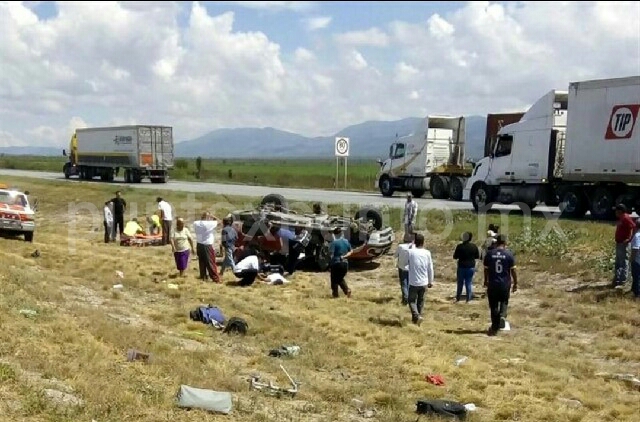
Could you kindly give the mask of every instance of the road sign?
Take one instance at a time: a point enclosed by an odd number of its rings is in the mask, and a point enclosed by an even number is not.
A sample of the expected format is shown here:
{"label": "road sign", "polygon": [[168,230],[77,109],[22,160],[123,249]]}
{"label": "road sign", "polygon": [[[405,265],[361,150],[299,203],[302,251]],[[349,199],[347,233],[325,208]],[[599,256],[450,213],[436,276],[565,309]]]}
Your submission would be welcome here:
{"label": "road sign", "polygon": [[349,138],[341,137],[336,137],[335,140],[335,156],[338,157],[348,157],[349,155]]}

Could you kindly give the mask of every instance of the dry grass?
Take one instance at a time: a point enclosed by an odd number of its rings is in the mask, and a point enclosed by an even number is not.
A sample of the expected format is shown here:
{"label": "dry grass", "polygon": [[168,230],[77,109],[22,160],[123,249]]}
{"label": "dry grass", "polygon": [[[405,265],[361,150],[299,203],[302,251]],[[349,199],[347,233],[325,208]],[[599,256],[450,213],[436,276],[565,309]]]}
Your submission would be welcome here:
{"label": "dry grass", "polygon": [[[587,289],[569,294],[565,288],[609,277],[599,271],[596,262],[606,267],[605,258],[593,257],[594,251],[607,250],[612,227],[589,222],[562,222],[570,241],[527,239],[522,230],[522,217],[510,217],[511,231],[520,264],[521,290],[513,297],[510,309],[512,331],[491,339],[480,332],[488,327],[488,310],[484,299],[465,306],[450,303],[455,289],[451,248],[460,231],[477,225],[473,213],[455,213],[456,228],[446,239],[433,237],[428,241],[436,260],[437,283],[428,294],[425,321],[420,329],[410,324],[408,309],[399,305],[399,288],[391,256],[381,259],[379,268],[353,271],[347,276],[354,293],[353,299],[329,299],[328,274],[297,273],[287,286],[256,285],[248,289],[198,282],[193,262],[188,279],[172,280],[175,270],[168,248],[125,248],[101,243],[100,221],[92,221],[87,213],[76,215],[76,253],[68,254],[67,203],[78,199],[100,205],[113,188],[82,183],[66,184],[25,181],[19,183],[40,198],[39,227],[33,245],[16,239],[0,239],[0,420],[15,421],[182,421],[205,420],[262,421],[365,421],[352,402],[355,398],[377,411],[372,421],[413,421],[416,398],[446,398],[474,404],[480,409],[468,418],[472,421],[638,421],[640,394],[619,381],[609,381],[595,375],[599,372],[640,374],[640,305],[618,291]],[[234,393],[234,409],[229,416],[220,416],[178,409],[173,398],[180,384]],[[251,331],[247,337],[230,337],[189,320],[188,311],[202,303],[218,304],[227,316],[245,316]],[[287,384],[278,364],[282,363],[303,386],[295,399],[269,397],[249,389],[247,377],[256,371],[280,384]],[[298,344],[302,350],[300,356],[284,360],[268,357],[268,350],[283,344]],[[154,354],[151,364],[125,362],[130,347]],[[155,193],[131,190],[124,191],[130,202],[135,195],[140,203],[152,203]],[[439,388],[424,381],[425,374],[442,374],[447,384]],[[435,212],[426,217],[432,231],[443,221]],[[167,193],[167,199],[178,205],[185,197]],[[23,308],[37,311],[35,318],[19,314]],[[460,368],[453,364],[459,355],[469,358]],[[534,234],[544,226],[544,221],[534,221]],[[166,284],[178,282],[179,290],[169,290]],[[226,198],[230,203],[244,203],[245,199]],[[37,259],[29,256],[37,248],[42,254]],[[111,287],[119,282],[125,287],[118,292]],[[124,272],[124,279],[116,278],[116,270]],[[544,243],[557,243],[554,248],[543,247]],[[579,408],[566,399],[581,401]]]}

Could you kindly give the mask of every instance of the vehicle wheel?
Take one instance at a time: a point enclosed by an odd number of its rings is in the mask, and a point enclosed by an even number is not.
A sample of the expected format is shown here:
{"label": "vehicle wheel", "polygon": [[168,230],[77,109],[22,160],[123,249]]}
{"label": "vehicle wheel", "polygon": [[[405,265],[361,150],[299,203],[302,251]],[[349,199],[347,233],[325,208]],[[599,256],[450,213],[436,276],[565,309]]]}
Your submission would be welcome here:
{"label": "vehicle wheel", "polygon": [[282,208],[288,209],[288,203],[283,195],[277,194],[271,194],[264,196],[261,202],[261,206],[263,206],[267,204],[271,204],[275,206],[279,206]]}
{"label": "vehicle wheel", "polygon": [[376,230],[380,230],[383,226],[383,217],[379,210],[372,208],[364,207],[357,211],[354,218],[356,219],[363,218],[368,221],[373,221],[373,225]]}
{"label": "vehicle wheel", "polygon": [[431,196],[435,199],[446,199],[448,196],[448,182],[446,178],[442,176],[436,175],[431,177],[430,184],[430,188]]}
{"label": "vehicle wheel", "polygon": [[24,233],[24,238],[26,242],[32,242],[33,240],[34,233],[32,232],[28,232]]}
{"label": "vehicle wheel", "polygon": [[595,191],[591,200],[591,205],[590,210],[593,217],[599,220],[613,220],[615,217],[615,213],[613,209],[614,205],[614,196],[610,189],[603,187],[599,187]]}
{"label": "vehicle wheel", "polygon": [[392,186],[392,183],[390,178],[385,176],[379,181],[379,186],[381,194],[386,197],[390,197],[394,195],[394,190]]}
{"label": "vehicle wheel", "polygon": [[330,258],[331,260],[330,254],[329,247],[328,243],[324,243],[317,249],[316,256],[316,264],[319,270],[324,272],[328,270],[330,265]]}
{"label": "vehicle wheel", "polygon": [[570,189],[563,193],[561,200],[558,206],[563,217],[574,218],[580,218],[584,216],[588,209],[587,200],[581,190],[577,189]]}
{"label": "vehicle wheel", "polygon": [[131,174],[129,169],[125,169],[124,174],[124,182],[126,183],[130,183],[131,181]]}
{"label": "vehicle wheel", "polygon": [[451,177],[449,185],[449,199],[456,201],[461,201],[463,197],[464,184],[462,178],[455,176]]}
{"label": "vehicle wheel", "polygon": [[481,182],[473,186],[471,193],[471,200],[475,211],[480,213],[484,213],[488,211],[491,207],[491,202],[489,190],[486,184]]}
{"label": "vehicle wheel", "polygon": [[413,197],[415,198],[419,198],[423,197],[426,192],[424,191],[426,190],[412,190],[411,192]]}
{"label": "vehicle wheel", "polygon": [[70,177],[70,166],[67,162],[63,167],[63,172],[65,176],[66,179],[69,179]]}

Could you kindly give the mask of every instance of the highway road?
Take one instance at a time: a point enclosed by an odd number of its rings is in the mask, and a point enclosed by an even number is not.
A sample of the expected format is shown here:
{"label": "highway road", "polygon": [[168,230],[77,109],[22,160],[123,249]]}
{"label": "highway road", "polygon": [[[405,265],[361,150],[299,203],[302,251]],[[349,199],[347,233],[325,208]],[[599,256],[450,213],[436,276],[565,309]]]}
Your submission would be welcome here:
{"label": "highway road", "polygon": [[[165,184],[153,184],[147,181],[139,184],[125,184],[122,179],[109,183],[115,186],[127,186],[133,188],[176,191],[199,193],[209,193],[232,196],[261,197],[270,193],[281,194],[290,201],[312,201],[324,203],[368,205],[378,207],[384,207],[403,208],[405,200],[403,195],[398,194],[390,198],[384,197],[374,192],[370,193],[326,190],[273,187],[201,182],[171,181]],[[70,183],[79,183],[78,179],[65,179],[61,173],[4,169],[0,169],[0,175],[60,181]],[[427,209],[472,210],[473,208],[470,202],[460,202],[427,198],[416,199],[421,210]],[[538,206],[534,210],[541,212],[560,212],[557,207]],[[514,206],[497,205],[495,209],[518,209]],[[96,181],[87,183],[94,183],[103,185],[107,182]]]}

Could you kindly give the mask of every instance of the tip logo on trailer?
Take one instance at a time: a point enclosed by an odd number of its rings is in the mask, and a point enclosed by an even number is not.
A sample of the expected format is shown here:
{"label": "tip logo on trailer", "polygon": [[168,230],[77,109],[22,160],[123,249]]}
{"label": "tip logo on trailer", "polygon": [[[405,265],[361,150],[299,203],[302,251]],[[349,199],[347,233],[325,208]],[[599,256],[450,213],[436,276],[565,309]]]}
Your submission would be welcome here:
{"label": "tip logo on trailer", "polygon": [[640,104],[631,104],[627,105],[617,105],[613,107],[605,136],[605,139],[610,140],[614,140],[627,139],[631,138],[635,125],[640,107]]}

